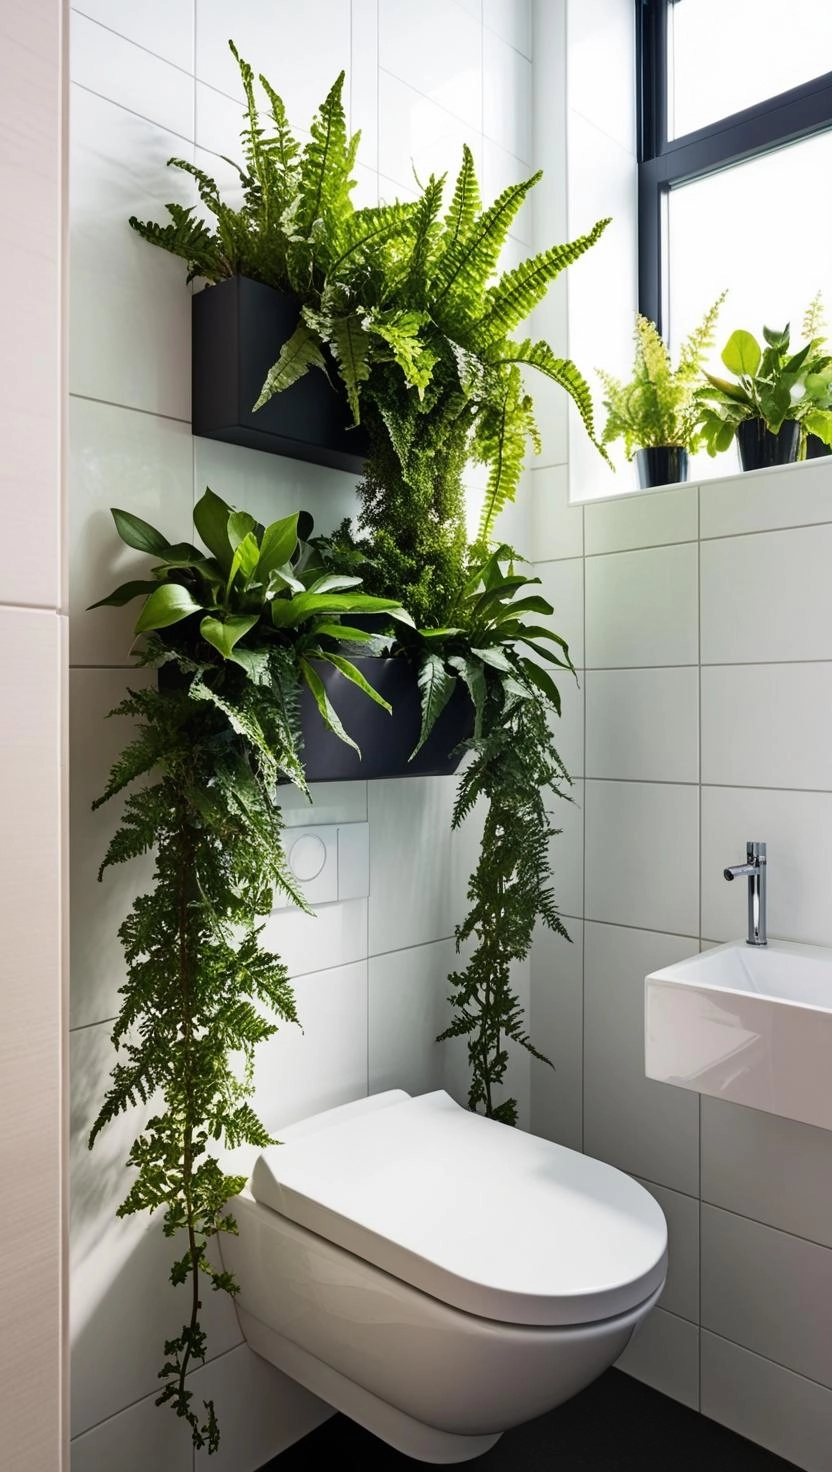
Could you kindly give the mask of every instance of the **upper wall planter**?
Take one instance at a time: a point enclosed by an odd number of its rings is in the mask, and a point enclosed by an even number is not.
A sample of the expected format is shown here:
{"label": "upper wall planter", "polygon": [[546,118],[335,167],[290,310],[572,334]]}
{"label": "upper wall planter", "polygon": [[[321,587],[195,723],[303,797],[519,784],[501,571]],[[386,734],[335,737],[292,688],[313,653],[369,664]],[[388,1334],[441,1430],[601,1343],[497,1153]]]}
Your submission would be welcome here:
{"label": "upper wall planter", "polygon": [[285,340],[296,327],[299,307],[296,299],[249,278],[236,275],[217,285],[206,287],[192,297],[192,429],[194,434],[360,474],[368,446],[361,428],[349,429],[350,415],[345,400],[321,372],[312,371],[253,414],[252,408]]}
{"label": "upper wall planter", "polygon": [[393,707],[390,715],[333,667],[321,661],[315,665],[346,731],[358,744],[362,757],[325,727],[309,689],[302,687],[300,707],[304,743],[303,760],[308,782],[416,776],[450,775],[458,769],[464,752],[455,750],[473,731],[475,711],[465,686],[460,681],[416,758],[408,760],[419,739],[421,723],[420,696],[414,666],[401,658],[351,657],[365,678]]}

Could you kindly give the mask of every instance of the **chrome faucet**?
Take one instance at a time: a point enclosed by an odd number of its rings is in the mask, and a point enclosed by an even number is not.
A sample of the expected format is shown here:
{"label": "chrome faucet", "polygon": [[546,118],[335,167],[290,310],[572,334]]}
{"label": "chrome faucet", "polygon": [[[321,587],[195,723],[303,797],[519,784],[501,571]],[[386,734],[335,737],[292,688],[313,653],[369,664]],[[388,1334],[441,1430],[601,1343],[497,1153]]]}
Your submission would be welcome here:
{"label": "chrome faucet", "polygon": [[724,878],[730,882],[739,877],[748,877],[748,924],[747,945],[763,946],[767,944],[766,917],[766,872],[767,868],[766,843],[748,841],[746,847],[746,863],[724,868]]}

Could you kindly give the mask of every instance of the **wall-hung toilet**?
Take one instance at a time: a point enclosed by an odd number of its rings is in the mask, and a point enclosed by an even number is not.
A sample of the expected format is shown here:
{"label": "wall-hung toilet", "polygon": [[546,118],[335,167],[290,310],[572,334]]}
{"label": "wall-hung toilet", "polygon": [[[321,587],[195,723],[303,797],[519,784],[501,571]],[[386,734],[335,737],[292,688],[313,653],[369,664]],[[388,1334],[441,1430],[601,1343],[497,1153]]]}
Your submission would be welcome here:
{"label": "wall-hung toilet", "polygon": [[609,1165],[469,1112],[441,1091],[412,1098],[396,1089],[329,1111],[280,1132],[282,1142],[258,1156],[246,1190],[232,1203],[240,1235],[222,1237],[222,1257],[240,1285],[237,1307],[243,1334],[255,1351],[328,1403],[411,1457],[431,1463],[463,1462],[489,1449],[503,1431],[543,1413],[575,1394],[612,1364],[661,1293],[666,1274],[666,1223],[657,1202],[637,1183]]}

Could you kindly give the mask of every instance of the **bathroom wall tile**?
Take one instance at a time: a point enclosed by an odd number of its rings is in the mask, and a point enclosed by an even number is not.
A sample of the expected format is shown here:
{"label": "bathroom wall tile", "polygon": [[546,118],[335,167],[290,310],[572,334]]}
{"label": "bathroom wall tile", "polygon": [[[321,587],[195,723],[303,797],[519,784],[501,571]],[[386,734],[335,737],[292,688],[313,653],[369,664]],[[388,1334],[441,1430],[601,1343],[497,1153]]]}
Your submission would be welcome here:
{"label": "bathroom wall tile", "polygon": [[244,1344],[198,1368],[188,1378],[188,1386],[199,1401],[213,1399],[220,1426],[221,1442],[217,1452],[210,1454],[206,1450],[194,1452],[192,1472],[259,1472],[267,1462],[318,1426],[332,1414],[332,1408],[288,1378]]}
{"label": "bathroom wall tile", "polygon": [[80,1027],[114,1017],[119,1007],[118,989],[124,983],[124,959],[117,932],[135,897],[149,886],[153,865],[150,856],[110,868],[99,884],[97,872],[123,812],[124,800],[119,796],[94,813],[91,804],[104,791],[111,766],[129,739],[131,725],[123,718],[107,720],[108,713],[123,699],[129,688],[138,689],[152,684],[153,674],[146,670],[73,669],[70,673],[69,693],[71,786],[70,791],[70,856],[71,950],[70,1027]]}
{"label": "bathroom wall tile", "polygon": [[110,508],[122,506],[160,528],[173,542],[193,537],[192,514],[193,484],[193,449],[189,426],[178,421],[75,397],[70,402],[69,449],[69,509],[68,546],[70,585],[70,657],[73,664],[130,666],[134,627],[142,602],[133,602],[120,609],[107,608],[88,611],[89,606],[129,579],[145,577],[151,564],[147,558],[125,546],[116,534]]}
{"label": "bathroom wall tile", "polygon": [[672,782],[697,782],[699,773],[698,732],[699,672],[695,667],[663,668],[634,670],[589,670],[585,673],[587,745],[586,770],[590,777]]}
{"label": "bathroom wall tile", "polygon": [[537,929],[531,955],[531,995],[529,1032],[535,1047],[551,1060],[551,1067],[535,1059],[531,1059],[531,1131],[536,1134],[576,1150],[582,1149],[583,955],[583,923],[578,920],[568,920],[565,925],[571,940],[564,939],[540,924]]}
{"label": "bathroom wall tile", "polygon": [[476,19],[461,6],[441,0],[423,0],[419,6],[402,6],[399,0],[379,0],[379,31],[378,54],[380,67],[462,121],[470,129],[480,133],[482,125],[482,33]]}
{"label": "bathroom wall tile", "polygon": [[569,776],[574,779],[583,775],[584,767],[584,753],[585,693],[583,688],[584,674],[579,674],[581,685],[577,684],[574,677],[564,672],[558,672],[560,677],[556,679],[561,698],[561,716],[551,718],[550,725],[553,742]]}
{"label": "bathroom wall tile", "polygon": [[281,787],[278,792],[278,802],[282,810],[284,823],[288,827],[323,826],[330,824],[342,824],[367,821],[367,781],[353,781],[314,783],[309,786],[310,800],[297,788],[289,784]]}
{"label": "bathroom wall tile", "polygon": [[109,20],[102,25],[73,10],[71,18],[71,82],[148,120],[184,140],[193,141],[194,109],[194,85],[192,76],[140,45],[136,45],[116,32]]}
{"label": "bathroom wall tile", "polygon": [[521,160],[530,159],[532,150],[531,127],[531,62],[490,29],[484,29],[482,36],[483,80],[483,102],[482,127],[484,135]]}
{"label": "bathroom wall tile", "polygon": [[592,919],[692,936],[699,934],[698,853],[699,796],[697,787],[655,783],[587,781],[585,785],[586,821],[586,916]]}
{"label": "bathroom wall tile", "polygon": [[164,1468],[164,1472],[193,1472],[193,1451],[189,1428],[167,1408],[160,1408],[155,1405],[156,1394],[154,1393],[109,1417],[88,1431],[74,1438],[71,1444],[71,1472],[112,1472],[115,1467],[121,1472],[146,1472],[149,1467]]}
{"label": "bathroom wall tile", "polygon": [[[541,623],[555,631],[567,641],[571,658],[576,669],[581,669],[584,664],[584,566],[581,558],[572,558],[553,562],[538,562],[535,567],[535,574],[540,580],[540,594],[553,605],[554,615],[541,617]],[[565,691],[568,685],[564,677],[563,683]]]}
{"label": "bathroom wall tile", "polygon": [[698,490],[694,485],[666,491],[655,491],[619,497],[615,500],[594,502],[586,507],[586,553],[593,555],[697,540],[698,531]]}
{"label": "bathroom wall tile", "polygon": [[197,437],[194,441],[194,502],[208,486],[229,503],[247,510],[267,523],[301,509],[308,510],[314,519],[317,534],[331,532],[343,519],[357,511],[355,488],[357,479],[354,475],[286,457]]}
{"label": "bathroom wall tile", "polygon": [[591,668],[697,664],[698,658],[697,605],[697,547],[693,543],[588,558],[586,562],[586,663]]}
{"label": "bathroom wall tile", "polygon": [[267,1128],[277,1131],[295,1121],[367,1094],[367,964],[363,961],[298,978],[294,986],[299,1025],[277,1019],[278,1031],[258,1047],[254,1075],[254,1106]]}
{"label": "bathroom wall tile", "polygon": [[815,944],[832,944],[832,919],[828,902],[832,881],[832,794],[787,792],[770,789],[702,787],[702,933],[713,939],[727,940],[746,936],[746,895],[743,886],[724,882],[723,867],[743,860],[748,839],[768,842],[768,927],[770,935]]}
{"label": "bathroom wall tile", "polygon": [[305,128],[342,69],[347,69],[350,59],[350,7],[341,0],[306,0],[302,7],[289,0],[276,0],[266,8],[257,0],[237,0],[233,13],[233,26],[229,22],[229,9],[224,0],[198,0],[196,42],[196,74],[199,79],[243,102],[243,93],[238,69],[227,43],[231,34],[242,57],[250,62],[257,74],[263,73],[283,99],[292,126]]}
{"label": "bathroom wall tile", "polygon": [[584,1151],[645,1179],[692,1196],[699,1194],[699,1099],[693,1094],[644,1077],[644,977],[652,970],[692,954],[689,938],[587,923],[584,934]]}
{"label": "bathroom wall tile", "polygon": [[[87,1145],[89,1131],[105,1093],[114,1057],[107,1024],[75,1030],[70,1037],[70,1163],[72,1183],[70,1229],[72,1385],[72,1434],[78,1435],[158,1389],[157,1372],[163,1356],[164,1340],[177,1332],[187,1313],[186,1290],[173,1289],[168,1280],[170,1264],[181,1251],[181,1245],[163,1236],[160,1213],[116,1219],[116,1209],[126,1195],[134,1175],[124,1167],[133,1138],[152,1112],[153,1103],[109,1123],[89,1152]],[[208,1294],[201,1317],[214,1353],[230,1347],[242,1340],[232,1304],[225,1294]]]}
{"label": "bathroom wall tile", "polygon": [[635,27],[631,11],[617,0],[582,0],[568,7],[569,106],[611,137],[632,155],[636,149],[635,124]]}
{"label": "bathroom wall tile", "polygon": [[832,464],[825,458],[796,465],[774,468],[704,483],[701,487],[701,534],[703,538],[712,538],[830,521],[830,492],[832,488]]}
{"label": "bathroom wall tile", "polygon": [[832,1299],[832,1250],[706,1205],[702,1209],[702,1327],[828,1387],[832,1386],[832,1350],[828,1330],[828,1307]]}
{"label": "bathroom wall tile", "polygon": [[616,1363],[616,1367],[671,1398],[696,1410],[699,1406],[699,1345],[700,1331],[696,1325],[656,1307],[637,1330],[623,1354]]}
{"label": "bathroom wall tile", "polygon": [[699,1201],[694,1197],[681,1193],[642,1179],[641,1183],[659,1203],[665,1216],[668,1230],[668,1270],[667,1281],[660,1301],[663,1310],[697,1324],[699,1320]]}
{"label": "bathroom wall tile", "polygon": [[321,905],[310,915],[293,906],[274,912],[266,921],[262,939],[264,946],[280,955],[287,967],[290,976],[294,978],[365,959],[367,952],[367,921],[368,903],[366,899],[355,899],[349,901]]}
{"label": "bathroom wall tile", "polygon": [[532,31],[531,0],[484,0],[482,13],[483,23],[530,60],[532,56]]}
{"label": "bathroom wall tile", "polygon": [[243,103],[236,97],[232,98],[201,81],[195,81],[195,127],[196,161],[219,185],[222,196],[237,207],[242,203],[243,194],[241,182],[236,170],[227,160],[243,163],[243,147],[242,132],[246,126],[246,115]]}
{"label": "bathroom wall tile", "polygon": [[106,27],[128,40],[186,71],[192,71],[194,62],[194,6],[191,0],[146,0],[140,8],[126,0],[78,0],[72,7],[74,11]]}
{"label": "bathroom wall tile", "polygon": [[832,657],[832,582],[828,575],[832,546],[832,524],[703,542],[701,550],[702,664],[769,662],[785,660],[820,660]]}
{"label": "bathroom wall tile", "polygon": [[530,549],[535,561],[543,562],[583,556],[583,507],[569,503],[568,467],[564,464],[532,469],[530,474],[531,482],[532,529]]}
{"label": "bathroom wall tile", "polygon": [[832,1392],[761,1357],[703,1330],[701,1338],[702,1370],[702,1410],[704,1414],[809,1472],[826,1472],[829,1464],[829,1428],[832,1423]]}
{"label": "bathroom wall tile", "polygon": [[170,156],[188,156],[189,146],[178,136],[77,86],[71,92],[70,169],[73,185],[70,196],[70,388],[73,393],[190,421],[190,303],[183,262],[143,241],[127,224],[130,216],[163,220],[167,200],[188,204],[194,196],[186,176],[165,166]]}
{"label": "bathroom wall tile", "polygon": [[[379,0],[353,0],[350,7],[351,23],[351,46],[348,78],[349,124],[351,133],[360,132],[359,158],[364,169],[371,170],[374,176],[374,189],[377,197],[378,141],[378,90],[379,38]],[[354,203],[360,203],[358,190],[352,196]],[[367,203],[374,203],[376,199],[367,194]]]}
{"label": "bathroom wall tile", "polygon": [[[471,126],[397,77],[382,69],[379,74],[379,172],[386,179],[392,181],[397,198],[400,185],[406,190],[414,188],[415,177],[424,183],[431,174],[449,174],[449,189],[458,173],[462,160],[463,143],[467,143],[473,152],[478,178],[482,172],[482,133],[479,125]],[[390,198],[382,188],[382,198]]]}
{"label": "bathroom wall tile", "polygon": [[576,917],[582,916],[584,911],[584,843],[585,821],[585,782],[576,779],[565,790],[568,800],[555,800],[551,810],[551,820],[557,832],[550,842],[549,856],[554,876],[554,891],[559,911],[563,916]]}
{"label": "bathroom wall tile", "polygon": [[369,1093],[400,1087],[413,1095],[445,1088],[464,1103],[466,1093],[449,1089],[449,1045],[436,1042],[437,1035],[450,1023],[452,1011],[448,998],[450,990],[447,976],[461,963],[453,940],[444,940],[372,958],[369,963]]}
{"label": "bathroom wall tile", "polygon": [[832,1248],[832,1132],[757,1110],[702,1095],[701,1104],[701,1160],[703,1201]]}
{"label": "bathroom wall tile", "polygon": [[458,0],[458,3],[467,11],[474,16],[480,21],[482,20],[483,0]]}
{"label": "bathroom wall tile", "polygon": [[[532,171],[527,162],[508,152],[486,137],[483,141],[483,166],[481,184],[483,202],[490,205],[506,188],[514,186],[528,179]],[[530,192],[511,224],[511,238],[527,247],[522,253],[523,259],[531,254],[534,191]],[[515,334],[519,337],[527,336],[529,324],[519,324]],[[509,263],[501,263],[505,270]]]}
{"label": "bathroom wall tile", "polygon": [[371,956],[450,936],[461,915],[454,905],[449,833],[457,783],[453,777],[435,778],[413,777],[372,782],[369,789],[370,858],[369,952]]}
{"label": "bathroom wall tile", "polygon": [[832,663],[799,662],[794,664],[705,666],[702,670],[702,781],[726,785],[818,789],[832,789],[832,752],[827,734],[832,723]]}

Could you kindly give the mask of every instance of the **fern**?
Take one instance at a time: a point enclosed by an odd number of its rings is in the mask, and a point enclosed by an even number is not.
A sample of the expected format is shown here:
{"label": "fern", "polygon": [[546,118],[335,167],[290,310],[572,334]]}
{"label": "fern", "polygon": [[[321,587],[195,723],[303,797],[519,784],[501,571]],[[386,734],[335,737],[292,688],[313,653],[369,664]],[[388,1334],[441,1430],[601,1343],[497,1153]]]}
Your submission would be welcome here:
{"label": "fern", "polygon": [[522,263],[513,270],[505,273],[497,284],[489,289],[486,296],[486,313],[472,329],[472,339],[480,349],[487,352],[490,344],[503,338],[517,327],[542,300],[548,287],[565,268],[573,263],[596,243],[610,222],[609,218],[598,221],[589,233],[568,244],[553,247]]}

